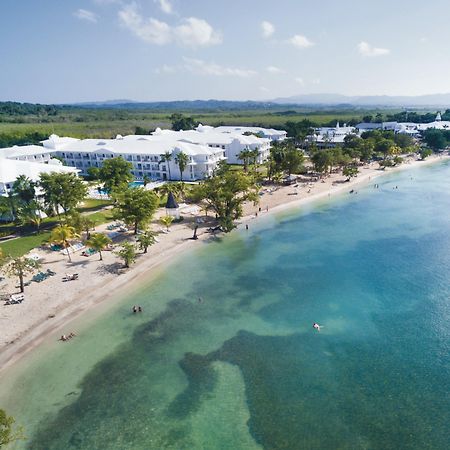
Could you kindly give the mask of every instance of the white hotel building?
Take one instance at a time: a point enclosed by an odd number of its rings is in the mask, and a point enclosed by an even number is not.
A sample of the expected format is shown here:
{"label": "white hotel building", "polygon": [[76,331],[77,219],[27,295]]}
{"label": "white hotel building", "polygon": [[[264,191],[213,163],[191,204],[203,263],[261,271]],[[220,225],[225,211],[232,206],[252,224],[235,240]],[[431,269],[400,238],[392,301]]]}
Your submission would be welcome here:
{"label": "white hotel building", "polygon": [[[61,138],[55,135],[50,136],[43,144],[45,148],[51,150],[64,159],[67,165],[76,167],[83,174],[87,174],[88,167],[101,167],[103,160],[120,156],[133,164],[132,173],[136,179],[141,179],[145,176],[155,180],[168,180],[170,172],[170,180],[181,180],[181,174],[176,159],[176,155],[181,152],[185,153],[189,159],[187,167],[183,174],[183,180],[188,181],[200,180],[212,174],[219,161],[224,160],[231,164],[243,164],[238,158],[239,153],[246,149],[259,150],[258,164],[264,162],[269,154],[271,139],[258,137],[252,134],[244,135],[243,133],[261,132],[262,129],[251,127],[221,127],[217,128],[199,125],[196,130],[182,131],[163,130],[159,129],[149,135],[129,135],[123,137],[119,135],[114,139],[89,139],[79,140],[71,138]],[[281,140],[285,138],[287,132],[274,130],[265,130],[276,140]],[[172,159],[168,162],[163,160],[162,156],[167,152],[172,153]]]}
{"label": "white hotel building", "polygon": [[28,146],[17,146],[0,149],[0,196],[6,196],[11,191],[13,184],[18,177],[23,175],[34,181],[38,181],[41,173],[50,173],[54,172],[65,173],[78,173],[77,168],[64,166],[58,159],[52,159],[52,156],[55,152],[41,146],[33,145]]}
{"label": "white hotel building", "polygon": [[[104,160],[120,156],[132,164],[132,173],[137,180],[147,177],[153,180],[180,180],[182,174],[185,181],[196,181],[212,175],[219,161],[224,160],[231,164],[242,164],[238,157],[239,153],[245,149],[258,150],[258,163],[264,162],[268,158],[271,141],[284,140],[287,132],[256,127],[213,127],[199,125],[196,130],[182,131],[163,130],[158,129],[150,135],[131,135],[123,137],[119,135],[114,139],[78,139],[53,135],[43,142],[43,146],[31,145],[0,149],[0,195],[5,195],[17,177],[22,174],[34,180],[38,180],[40,172],[58,171],[80,173],[86,176],[90,167],[101,167]],[[187,167],[181,175],[176,157],[181,151],[189,157]],[[163,160],[163,156],[167,151],[173,156],[169,162]],[[63,157],[66,166],[61,165],[53,156]]]}

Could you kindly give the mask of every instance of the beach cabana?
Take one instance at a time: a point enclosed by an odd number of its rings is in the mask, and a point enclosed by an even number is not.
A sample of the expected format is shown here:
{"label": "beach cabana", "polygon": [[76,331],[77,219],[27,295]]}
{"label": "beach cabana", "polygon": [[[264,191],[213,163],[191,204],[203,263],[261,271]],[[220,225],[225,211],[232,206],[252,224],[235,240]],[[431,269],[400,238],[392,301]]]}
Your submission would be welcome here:
{"label": "beach cabana", "polygon": [[166,213],[167,215],[172,217],[175,219],[179,219],[180,217],[179,206],[175,199],[175,198],[172,192],[169,192],[167,201],[166,206]]}

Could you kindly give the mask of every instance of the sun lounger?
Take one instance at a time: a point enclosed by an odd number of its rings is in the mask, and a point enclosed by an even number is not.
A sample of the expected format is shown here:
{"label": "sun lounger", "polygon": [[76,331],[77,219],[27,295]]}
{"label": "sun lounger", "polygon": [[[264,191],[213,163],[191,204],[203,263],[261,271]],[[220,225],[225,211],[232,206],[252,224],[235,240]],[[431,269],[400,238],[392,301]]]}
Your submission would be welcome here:
{"label": "sun lounger", "polygon": [[66,274],[62,281],[73,281],[78,279],[78,273],[74,273],[76,274]]}
{"label": "sun lounger", "polygon": [[23,293],[19,294],[12,294],[9,299],[6,300],[4,305],[6,306],[9,305],[18,304],[22,303],[25,299],[25,297]]}

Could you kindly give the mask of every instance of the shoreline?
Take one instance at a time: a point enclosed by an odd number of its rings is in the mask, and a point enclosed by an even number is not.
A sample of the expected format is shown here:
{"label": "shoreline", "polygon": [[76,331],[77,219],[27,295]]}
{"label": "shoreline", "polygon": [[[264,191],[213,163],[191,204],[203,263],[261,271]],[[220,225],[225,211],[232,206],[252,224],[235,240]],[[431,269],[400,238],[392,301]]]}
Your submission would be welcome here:
{"label": "shoreline", "polygon": [[[117,303],[139,289],[145,283],[158,273],[149,271],[156,268],[163,270],[165,266],[185,254],[187,250],[195,248],[193,244],[206,244],[215,238],[205,231],[199,234],[197,242],[191,239],[192,231],[185,223],[181,222],[168,234],[159,235],[160,241],[149,249],[149,254],[139,258],[134,266],[125,273],[109,273],[105,281],[95,270],[103,270],[112,255],[105,255],[105,261],[83,260],[79,261],[80,272],[89,264],[83,289],[77,290],[77,285],[69,285],[65,297],[59,300],[52,298],[55,290],[49,290],[51,285],[33,286],[44,301],[51,297],[53,302],[50,306],[43,305],[36,313],[39,317],[28,317],[29,320],[22,323],[24,329],[14,330],[16,334],[11,342],[2,342],[0,349],[0,373],[10,367],[44,343],[51,336],[81,317],[86,312],[102,305],[106,308]],[[271,204],[267,212],[263,211],[260,217],[276,214],[283,210],[296,208],[326,198],[333,198],[337,194],[341,195],[356,186],[362,186],[375,179],[388,174],[445,161],[449,159],[448,155],[430,157],[424,161],[416,160],[404,163],[400,166],[385,170],[375,168],[376,163],[361,167],[360,175],[348,182],[341,180],[346,178],[338,174],[329,175],[324,182],[316,181],[311,189],[315,191],[303,197],[298,191],[293,200],[292,186],[278,187],[275,192],[263,195],[260,199],[260,205]],[[238,228],[256,218],[254,205],[246,205],[243,217],[237,222]],[[68,265],[61,255],[50,255],[55,257],[54,265],[74,271],[74,265]],[[96,286],[89,286],[89,280],[98,282]],[[21,305],[12,305],[7,308],[14,308]],[[2,313],[0,319],[7,320]],[[65,285],[57,284],[62,290]],[[37,298],[29,301],[40,302]],[[26,309],[29,300],[24,303]],[[91,279],[97,274],[97,279]],[[29,295],[26,290],[24,295]]]}

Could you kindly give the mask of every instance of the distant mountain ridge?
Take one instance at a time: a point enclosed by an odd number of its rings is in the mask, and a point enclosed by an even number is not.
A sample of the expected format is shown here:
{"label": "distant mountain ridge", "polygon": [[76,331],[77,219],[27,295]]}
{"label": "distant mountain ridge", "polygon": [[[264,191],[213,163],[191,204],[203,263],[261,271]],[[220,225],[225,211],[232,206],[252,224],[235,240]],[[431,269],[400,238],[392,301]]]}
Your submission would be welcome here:
{"label": "distant mountain ridge", "polygon": [[386,95],[368,96],[351,96],[329,93],[320,93],[316,94],[307,94],[280,98],[264,101],[254,101],[250,100],[242,101],[209,99],[205,100],[185,100],[142,102],[131,100],[110,100],[68,104],[72,106],[86,108],[115,108],[169,110],[227,110],[250,109],[272,109],[284,106],[325,107],[349,108],[354,107],[386,107],[390,108],[419,107],[429,107],[450,108],[450,93],[422,95],[418,96],[390,96]]}
{"label": "distant mountain ridge", "polygon": [[348,96],[340,94],[309,94],[280,98],[274,99],[272,102],[276,104],[293,105],[307,105],[350,106],[367,106],[410,107],[441,106],[450,107],[450,93],[422,95],[420,96],[390,96],[386,95],[368,96]]}

